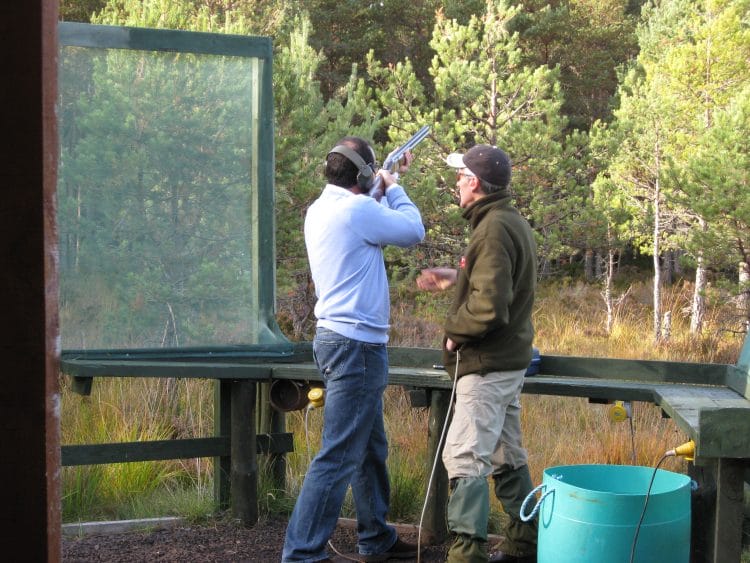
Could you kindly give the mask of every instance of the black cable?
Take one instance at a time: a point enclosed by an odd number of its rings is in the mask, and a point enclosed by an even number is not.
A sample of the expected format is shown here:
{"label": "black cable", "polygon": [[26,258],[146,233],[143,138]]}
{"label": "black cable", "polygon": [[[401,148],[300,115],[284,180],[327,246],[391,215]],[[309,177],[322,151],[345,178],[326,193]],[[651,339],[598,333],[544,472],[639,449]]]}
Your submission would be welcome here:
{"label": "black cable", "polygon": [[651,490],[659,467],[666,458],[671,456],[664,454],[655,467],[647,491],[643,509],[638,523],[636,528],[634,537],[631,548],[630,559],[629,558],[630,563],[634,563],[635,550],[640,528],[643,522],[648,504]]}

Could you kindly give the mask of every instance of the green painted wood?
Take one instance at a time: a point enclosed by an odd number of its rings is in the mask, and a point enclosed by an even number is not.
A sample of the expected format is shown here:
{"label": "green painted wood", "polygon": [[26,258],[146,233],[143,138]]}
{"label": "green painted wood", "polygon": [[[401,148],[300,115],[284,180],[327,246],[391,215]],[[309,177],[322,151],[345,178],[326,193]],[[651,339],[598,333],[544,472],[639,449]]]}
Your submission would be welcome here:
{"label": "green painted wood", "polygon": [[734,390],[745,398],[750,400],[750,373],[748,373],[748,368],[741,366],[729,366],[727,373],[727,386]]}
{"label": "green painted wood", "polygon": [[[408,368],[392,365],[389,369],[389,384],[396,385],[405,385],[422,388],[451,389],[451,380],[443,370]],[[272,375],[273,379],[281,379],[307,381],[323,381],[316,367],[311,363],[299,364],[279,364],[273,364]]]}
{"label": "green painted wood", "polygon": [[90,396],[92,390],[93,378],[91,377],[78,377],[74,376],[72,379],[72,385],[71,387],[74,393],[84,396]]}
{"label": "green painted wood", "polygon": [[691,493],[691,563],[708,563],[712,562],[713,543],[715,535],[714,528],[716,521],[716,460],[702,460],[701,464],[697,465],[693,462],[687,462],[687,474],[698,485]]}
{"label": "green painted wood", "polygon": [[[228,436],[218,437],[138,442],[131,442],[85,445],[65,445],[61,447],[61,466],[70,466],[153,461],[207,457],[228,456],[230,452],[230,440]],[[257,435],[257,454],[279,454],[293,452],[293,434],[284,432],[280,434]]]}
{"label": "green painted wood", "polygon": [[254,525],[258,519],[258,500],[257,495],[258,473],[256,449],[255,411],[256,383],[252,381],[232,381],[231,386],[231,438],[230,442],[231,458],[230,480],[231,484],[231,512],[233,517],[239,519],[245,527]]}
{"label": "green painted wood", "polygon": [[[214,436],[225,436],[231,441],[231,380],[215,380],[214,385]],[[230,508],[230,494],[231,484],[230,480],[231,466],[231,460],[228,450],[225,454],[214,457],[214,499],[218,507],[224,510]]]}
{"label": "green painted wood", "polygon": [[134,462],[192,458],[197,457],[212,457],[229,452],[229,438],[217,437],[211,438],[202,438],[175,440],[165,440],[142,442],[132,442],[90,445],[64,445],[61,449],[61,466],[70,466]]}
{"label": "green painted wood", "polygon": [[439,349],[420,348],[388,347],[389,365],[408,368],[411,367],[425,369],[432,369],[432,365],[442,364],[442,353]]}
{"label": "green painted wood", "polygon": [[[661,407],[698,445],[701,457],[729,455],[727,446],[740,451],[750,450],[750,433],[724,432],[735,423],[734,408],[742,414],[749,405],[745,384],[747,379],[740,368],[734,366],[687,363],[548,356],[542,356],[542,375],[526,377],[523,393],[584,397],[599,401],[622,400],[651,402]],[[111,376],[170,377],[196,377],[239,380],[244,379],[264,382],[280,379],[321,382],[320,375],[312,361],[294,362],[289,360],[311,357],[310,347],[306,343],[296,346],[293,355],[282,358],[246,358],[240,363],[220,361],[212,362],[156,362],[148,360],[90,360],[72,359],[64,361],[64,369],[78,377]],[[429,364],[440,356],[438,350],[411,348],[389,348],[390,362],[389,383],[424,390],[445,390],[451,388],[451,379],[444,370],[414,366]],[[715,419],[716,431],[709,430],[701,421],[702,411],[726,410],[727,422],[722,422],[722,415]],[[732,441],[724,437],[725,433],[732,434]]]}
{"label": "green painted wood", "polygon": [[530,394],[539,394],[565,396],[587,397],[593,399],[604,399],[655,402],[654,385],[648,383],[628,382],[577,377],[547,376],[533,376],[525,378],[522,392]]}
{"label": "green painted wood", "polygon": [[541,355],[540,371],[541,375],[549,375],[637,381],[656,383],[685,383],[715,385],[724,385],[727,368],[726,364],[707,364],[683,362],[674,362],[651,360],[637,360]]}
{"label": "green painted wood", "polygon": [[743,525],[743,491],[744,483],[743,474],[747,461],[732,459],[718,459],[717,463],[716,484],[717,484],[715,521],[713,527],[714,536],[712,561],[716,563],[727,562],[737,562],[741,561]]}
{"label": "green painted wood", "polygon": [[699,419],[698,438],[696,442],[697,456],[702,457],[731,458],[750,458],[750,407],[740,408],[704,408],[700,410]]}
{"label": "green painted wood", "polygon": [[426,493],[426,504],[424,511],[423,532],[424,536],[423,540],[427,545],[440,543],[448,537],[448,531],[446,519],[446,510],[449,494],[449,480],[441,458],[443,447],[441,439],[443,430],[450,407],[450,392],[434,390],[430,394],[431,403],[428,421],[428,464],[426,468],[428,477],[431,473],[434,465],[435,471],[431,482]]}
{"label": "green painted wood", "polygon": [[744,341],[737,364],[737,367],[744,371],[746,374],[750,374],[750,334],[747,334]]}
{"label": "green painted wood", "polygon": [[272,44],[270,38],[264,37],[238,36],[200,32],[195,32],[161,29],[151,29],[87,24],[71,22],[59,22],[58,27],[58,41],[60,45],[115,49],[131,49],[157,51],[184,52],[247,57],[256,57],[269,60],[272,55]]}
{"label": "green painted wood", "polygon": [[272,372],[272,364],[247,364],[224,362],[189,362],[138,360],[92,360],[71,359],[61,361],[61,372],[77,377],[166,377],[189,378],[222,379],[248,379],[257,380],[270,379]]}

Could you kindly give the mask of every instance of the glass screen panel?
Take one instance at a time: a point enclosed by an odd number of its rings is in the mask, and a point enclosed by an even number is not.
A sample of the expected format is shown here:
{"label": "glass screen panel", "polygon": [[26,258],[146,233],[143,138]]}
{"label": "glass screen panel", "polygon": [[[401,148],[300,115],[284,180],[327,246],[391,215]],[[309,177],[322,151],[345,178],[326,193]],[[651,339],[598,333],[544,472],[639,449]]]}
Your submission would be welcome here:
{"label": "glass screen panel", "polygon": [[252,225],[252,197],[253,91],[257,86],[252,58],[188,53],[63,46],[60,53],[59,104],[60,157],[58,195],[61,348],[67,349],[175,348],[253,343],[258,321],[253,302]]}

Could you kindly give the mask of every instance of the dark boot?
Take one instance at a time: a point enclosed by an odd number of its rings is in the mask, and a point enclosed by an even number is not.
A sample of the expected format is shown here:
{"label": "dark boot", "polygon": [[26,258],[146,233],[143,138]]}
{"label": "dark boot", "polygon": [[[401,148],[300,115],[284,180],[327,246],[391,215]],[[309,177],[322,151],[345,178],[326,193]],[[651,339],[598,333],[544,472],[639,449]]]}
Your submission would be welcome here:
{"label": "dark boot", "polygon": [[446,561],[450,563],[486,563],[488,559],[487,550],[487,528],[489,513],[489,494],[486,479],[477,477],[453,479],[451,483],[452,492],[448,504],[448,526],[450,531],[456,535],[456,540],[449,550]]}
{"label": "dark boot", "polygon": [[505,537],[499,546],[503,554],[520,558],[535,557],[537,549],[538,525],[536,517],[529,522],[525,522],[520,519],[520,511],[522,503],[528,494],[534,489],[527,464],[515,470],[509,465],[503,465],[493,475],[495,495],[501,503],[505,512],[509,517],[509,521],[505,531]]}
{"label": "dark boot", "polygon": [[450,548],[447,554],[446,563],[488,563],[487,545],[486,541],[482,541],[464,534],[459,534]]}

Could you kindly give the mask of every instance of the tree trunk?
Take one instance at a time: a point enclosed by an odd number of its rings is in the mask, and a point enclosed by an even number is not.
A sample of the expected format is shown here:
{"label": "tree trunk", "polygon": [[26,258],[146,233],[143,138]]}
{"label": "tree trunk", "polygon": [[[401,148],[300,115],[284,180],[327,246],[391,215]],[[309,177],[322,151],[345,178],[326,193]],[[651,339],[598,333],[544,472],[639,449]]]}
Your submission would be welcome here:
{"label": "tree trunk", "polygon": [[584,264],[585,278],[587,282],[592,282],[595,278],[595,274],[594,270],[595,266],[595,252],[591,249],[587,249],[585,252]]}
{"label": "tree trunk", "polygon": [[707,281],[707,273],[704,264],[703,256],[698,256],[695,278],[695,283],[691,311],[691,316],[690,333],[693,335],[701,335],[705,316],[706,308],[705,292]]}
{"label": "tree trunk", "polygon": [[[661,234],[660,213],[660,182],[658,172],[657,173],[655,182],[654,205],[653,251],[654,280],[653,281],[653,320],[654,342],[657,343],[661,341],[661,278],[660,255],[660,238]],[[657,145],[657,164],[658,162],[658,147]]]}
{"label": "tree trunk", "polygon": [[665,252],[663,257],[662,264],[662,284],[666,286],[671,286],[673,282],[674,276],[674,269],[673,265],[674,261],[674,256],[673,251],[670,250]]}
{"label": "tree trunk", "polygon": [[746,333],[750,333],[750,263],[746,262],[739,262],[739,280],[740,296],[739,305],[740,313],[742,316],[744,328]]}
{"label": "tree trunk", "polygon": [[672,325],[671,320],[671,311],[666,311],[663,316],[662,329],[662,338],[664,342],[668,342],[671,338],[671,329]]}
{"label": "tree trunk", "polygon": [[614,310],[612,294],[612,285],[615,259],[614,258],[614,250],[610,248],[608,254],[609,259],[607,265],[605,283],[604,296],[607,312],[607,316],[606,329],[608,334],[611,334],[614,323]]}

